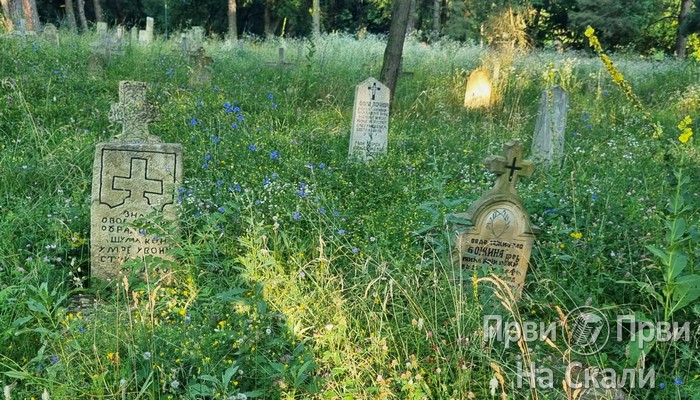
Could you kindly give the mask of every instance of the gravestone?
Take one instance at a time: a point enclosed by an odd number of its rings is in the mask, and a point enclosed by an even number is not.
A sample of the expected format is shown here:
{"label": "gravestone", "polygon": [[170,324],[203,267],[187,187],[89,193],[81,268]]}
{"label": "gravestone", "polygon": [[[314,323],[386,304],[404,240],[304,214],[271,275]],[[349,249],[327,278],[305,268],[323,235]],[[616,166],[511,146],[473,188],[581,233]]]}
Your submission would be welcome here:
{"label": "gravestone", "polygon": [[99,37],[100,37],[106,34],[108,29],[107,23],[103,22],[97,22],[96,27],[96,32],[98,36]]}
{"label": "gravestone", "polygon": [[536,168],[532,162],[524,160],[522,156],[523,147],[522,142],[516,140],[506,143],[502,156],[490,156],[484,162],[487,168],[498,176],[493,189],[483,193],[481,197],[473,203],[466,213],[455,214],[454,217],[467,221],[465,225],[459,227],[455,245],[460,267],[464,270],[475,271],[485,267],[490,268],[510,284],[516,299],[520,298],[524,284],[535,235],[540,229],[530,223],[530,219],[522,200],[516,192],[516,187],[519,177],[530,177]]}
{"label": "gravestone", "polygon": [[116,38],[121,41],[124,37],[124,26],[122,25],[118,25],[116,28]]}
{"label": "gravestone", "polygon": [[374,78],[370,77],[355,87],[355,96],[349,150],[349,157],[364,161],[372,159],[379,155],[386,154],[387,150],[390,104],[390,93],[389,88]]}
{"label": "gravestone", "polygon": [[286,59],[286,49],[283,45],[278,48],[278,61],[276,62],[268,62],[267,64],[268,66],[283,67],[293,67],[295,64],[291,62],[287,62]]}
{"label": "gravestone", "polygon": [[[124,262],[131,259],[144,260],[149,256],[172,260],[167,253],[172,245],[163,233],[172,233],[172,225],[176,219],[175,188],[182,180],[182,144],[161,143],[159,138],[148,133],[148,123],[157,119],[157,110],[146,101],[147,84],[141,82],[121,81],[119,88],[119,104],[112,104],[109,114],[110,122],[123,124],[122,133],[116,136],[110,143],[97,143],[93,171],[91,217],[91,266],[92,276],[105,280],[115,278]],[[149,227],[144,230],[133,227],[134,221],[149,219]]]}
{"label": "gravestone", "polygon": [[138,42],[139,36],[139,31],[137,27],[133,26],[130,31],[130,44],[134,45],[135,44]]}
{"label": "gravestone", "polygon": [[55,25],[50,23],[46,23],[44,27],[43,32],[43,37],[46,41],[54,46],[60,46],[60,41],[59,37],[58,30]]}
{"label": "gravestone", "polygon": [[204,48],[200,47],[198,51],[195,55],[190,56],[190,61],[194,66],[191,72],[189,82],[189,87],[206,87],[210,85],[212,78],[212,74],[209,67],[213,62],[211,57],[207,56]]}
{"label": "gravestone", "polygon": [[479,68],[470,74],[467,83],[467,87],[465,92],[464,105],[465,108],[478,108],[489,107],[491,103],[492,86],[488,72],[485,69]]}
{"label": "gravestone", "polygon": [[553,165],[560,166],[563,158],[564,150],[565,132],[568,108],[568,93],[559,86],[555,86],[542,92],[533,141],[531,149],[531,154],[533,161],[547,168]]}
{"label": "gravestone", "polygon": [[101,35],[98,41],[90,43],[91,53],[88,59],[88,72],[91,77],[104,78],[104,68],[113,55],[123,55],[124,53],[123,44],[121,40],[111,35],[105,31]]}

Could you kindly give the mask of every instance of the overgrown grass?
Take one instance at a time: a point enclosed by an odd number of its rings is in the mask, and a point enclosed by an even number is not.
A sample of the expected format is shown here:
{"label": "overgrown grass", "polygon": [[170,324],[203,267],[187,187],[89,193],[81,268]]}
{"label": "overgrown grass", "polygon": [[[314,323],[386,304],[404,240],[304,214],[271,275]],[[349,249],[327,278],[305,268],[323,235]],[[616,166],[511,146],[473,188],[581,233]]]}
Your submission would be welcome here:
{"label": "overgrown grass", "polygon": [[[675,313],[671,322],[693,322],[688,341],[636,341],[640,335],[627,332],[594,357],[561,356],[566,340],[528,342],[526,347],[484,342],[483,314],[496,312],[516,322],[557,323],[567,311],[585,304],[600,308],[613,323],[617,315],[635,315],[642,321],[666,322],[667,312],[653,297],[664,288],[664,262],[654,258],[647,245],[688,254],[686,273],[693,273],[697,251],[698,157],[696,138],[685,144],[678,143],[678,121],[687,115],[696,119],[700,106],[696,63],[629,59],[615,61],[666,135],[653,141],[641,116],[611,82],[601,63],[585,54],[541,52],[499,58],[486,50],[446,41],[428,45],[408,40],[392,113],[388,156],[363,166],[346,161],[354,86],[369,76],[378,76],[385,42],[373,36],[361,41],[342,35],[330,35],[317,42],[286,40],[288,69],[265,65],[276,60],[278,43],[245,42],[234,48],[208,42],[206,51],[213,58],[211,82],[192,87],[188,82],[194,68],[170,43],[159,42],[148,48],[134,46],[105,63],[103,78],[88,74],[89,37],[63,35],[60,48],[34,40],[0,39],[0,136],[0,383],[15,398],[91,398],[356,398],[457,399],[490,397],[493,380],[509,398],[567,398],[560,384],[566,361],[618,371],[636,366],[657,371],[653,387],[623,389],[625,398],[691,398],[700,389],[697,325],[700,308],[695,302]],[[89,266],[89,200],[94,146],[122,130],[108,121],[109,104],[116,102],[119,79],[151,82],[151,96],[162,112],[150,131],[166,141],[185,145],[185,181],[179,193],[181,224],[174,283],[135,275],[107,285],[83,285]],[[452,263],[448,214],[462,211],[493,183],[493,176],[483,171],[481,159],[499,152],[507,140],[520,137],[529,148],[541,90],[558,83],[571,94],[565,158],[562,167],[538,171],[518,187],[535,224],[542,228],[533,252],[524,298],[512,310],[495,309],[486,280],[475,283],[472,271],[461,271]],[[482,63],[501,62],[500,102],[488,110],[465,110],[462,105],[467,74]],[[518,386],[517,363],[525,359],[558,372],[552,388]],[[682,186],[683,214],[665,211],[677,186],[675,171],[690,179]],[[687,229],[669,241],[666,222],[683,216]],[[77,293],[87,295],[92,307],[77,308]]]}

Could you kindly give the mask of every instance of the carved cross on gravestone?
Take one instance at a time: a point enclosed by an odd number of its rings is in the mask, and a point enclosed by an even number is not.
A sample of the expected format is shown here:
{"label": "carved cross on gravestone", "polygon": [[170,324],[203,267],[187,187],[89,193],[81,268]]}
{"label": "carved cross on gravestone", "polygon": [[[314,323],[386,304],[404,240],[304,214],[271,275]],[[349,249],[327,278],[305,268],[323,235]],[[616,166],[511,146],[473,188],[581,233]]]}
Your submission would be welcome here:
{"label": "carved cross on gravestone", "polygon": [[377,83],[375,81],[373,85],[368,87],[368,91],[369,89],[372,93],[372,97],[371,100],[375,100],[376,93],[377,91],[381,91],[381,87],[377,87]]}
{"label": "carved cross on gravestone", "polygon": [[116,136],[116,139],[123,141],[146,142],[161,142],[157,136],[149,135],[148,124],[158,119],[158,112],[156,108],[148,103],[146,99],[147,84],[143,82],[127,81],[121,81],[119,89],[119,103],[111,105],[109,116],[110,123],[121,123],[123,126],[122,133]]}
{"label": "carved cross on gravestone", "polygon": [[130,162],[129,176],[114,176],[112,186],[113,190],[124,191],[129,193],[125,200],[127,205],[129,202],[140,203],[146,203],[153,206],[156,202],[151,200],[147,195],[154,195],[163,196],[163,181],[159,179],[148,178],[148,159],[133,157]]}
{"label": "carved cross on gravestone", "polygon": [[520,176],[525,177],[529,177],[534,173],[535,165],[531,162],[523,159],[522,153],[523,149],[522,141],[514,141],[506,144],[504,147],[502,156],[490,156],[484,162],[488,170],[498,175],[494,190],[504,189],[509,191],[515,193],[515,187]]}

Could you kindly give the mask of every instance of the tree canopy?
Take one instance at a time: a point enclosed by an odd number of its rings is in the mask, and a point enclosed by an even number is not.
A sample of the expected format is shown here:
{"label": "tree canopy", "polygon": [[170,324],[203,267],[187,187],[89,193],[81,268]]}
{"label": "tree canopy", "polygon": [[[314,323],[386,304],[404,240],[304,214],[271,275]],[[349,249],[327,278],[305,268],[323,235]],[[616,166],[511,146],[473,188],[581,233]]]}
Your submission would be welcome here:
{"label": "tree canopy", "polygon": [[[631,2],[612,0],[414,0],[409,23],[418,39],[429,41],[441,36],[463,41],[487,43],[522,34],[531,46],[539,47],[560,44],[570,47],[583,47],[582,33],[589,24],[600,34],[603,45],[609,48],[626,48],[641,52],[674,52],[679,22],[683,22],[681,29],[684,35],[700,31],[700,17],[697,11],[700,1],[696,1],[684,22],[679,19],[682,0],[638,0]],[[143,26],[146,16],[155,17],[156,27],[160,32],[180,30],[192,26],[203,26],[209,34],[225,35],[229,26],[228,12],[229,0],[102,0],[104,20],[113,25],[118,24]],[[236,26],[238,35],[277,36],[312,36],[312,0],[237,0]],[[356,33],[362,31],[379,34],[387,34],[390,25],[392,0],[320,0],[321,32],[341,32]],[[64,0],[36,0],[40,18],[44,22],[59,24],[66,20],[66,4],[75,3]],[[95,3],[87,1],[84,6],[88,21],[95,21]]]}

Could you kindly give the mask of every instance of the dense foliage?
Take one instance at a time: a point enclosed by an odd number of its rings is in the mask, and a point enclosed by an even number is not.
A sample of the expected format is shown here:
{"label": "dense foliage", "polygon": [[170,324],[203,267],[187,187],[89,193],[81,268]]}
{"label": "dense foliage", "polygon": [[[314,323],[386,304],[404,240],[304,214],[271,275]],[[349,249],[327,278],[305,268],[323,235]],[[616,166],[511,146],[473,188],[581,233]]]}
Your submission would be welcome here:
{"label": "dense foliage", "polygon": [[[623,47],[646,53],[663,52],[673,54],[681,0],[640,0],[629,2],[590,0],[502,0],[494,1],[472,0],[414,0],[409,26],[421,40],[432,41],[443,35],[455,40],[475,42],[499,40],[493,32],[498,26],[508,22],[514,12],[522,21],[522,26],[510,26],[510,35],[519,30],[527,33],[529,44],[537,47],[561,45],[571,48],[579,48],[584,44],[578,39],[581,31],[589,24],[598,29],[606,47]],[[146,16],[155,17],[157,30],[162,33],[182,30],[191,26],[203,26],[210,34],[225,35],[228,28],[228,0],[146,0],[130,1],[116,0],[102,3],[106,21],[112,25],[118,24],[143,26]],[[238,35],[266,35],[266,25],[271,34],[290,37],[310,36],[312,0],[236,0]],[[392,3],[387,0],[334,0],[321,2],[321,31],[355,33],[363,31],[384,34],[388,31]],[[65,5],[62,1],[36,0],[39,13],[43,21],[61,24],[65,18]],[[87,18],[94,21],[93,1],[86,1],[85,6]],[[687,23],[688,33],[697,32],[696,22]],[[694,49],[698,44],[692,41],[691,45]]]}

